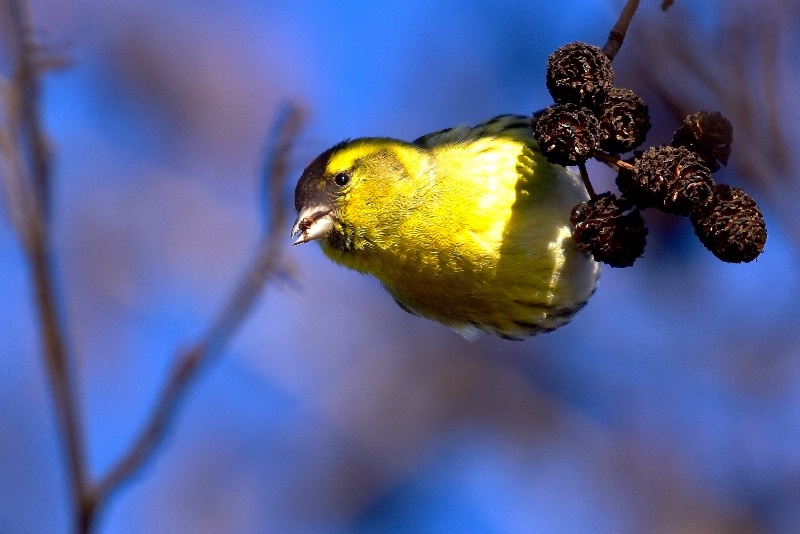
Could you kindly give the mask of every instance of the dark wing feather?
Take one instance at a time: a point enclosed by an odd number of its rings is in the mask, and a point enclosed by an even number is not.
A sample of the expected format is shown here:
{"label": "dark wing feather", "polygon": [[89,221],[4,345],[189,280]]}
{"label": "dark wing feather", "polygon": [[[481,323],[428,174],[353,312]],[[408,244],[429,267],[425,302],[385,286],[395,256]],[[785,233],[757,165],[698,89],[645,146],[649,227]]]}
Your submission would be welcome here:
{"label": "dark wing feather", "polygon": [[499,115],[473,127],[465,126],[459,126],[438,131],[420,137],[412,142],[422,148],[429,148],[448,143],[455,143],[472,140],[491,134],[498,134],[512,130],[523,129],[530,133],[531,127],[531,117],[522,115]]}

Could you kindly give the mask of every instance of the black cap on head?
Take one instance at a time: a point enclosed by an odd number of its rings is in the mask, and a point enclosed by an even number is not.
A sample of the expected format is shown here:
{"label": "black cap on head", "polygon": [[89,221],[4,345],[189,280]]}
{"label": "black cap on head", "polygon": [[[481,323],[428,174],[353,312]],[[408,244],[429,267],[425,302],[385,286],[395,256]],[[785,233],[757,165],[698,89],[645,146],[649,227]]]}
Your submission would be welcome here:
{"label": "black cap on head", "polygon": [[306,205],[311,198],[318,196],[326,189],[330,181],[326,173],[327,168],[332,154],[346,143],[342,142],[325,151],[315,158],[306,168],[297,184],[295,191],[295,207],[298,212]]}

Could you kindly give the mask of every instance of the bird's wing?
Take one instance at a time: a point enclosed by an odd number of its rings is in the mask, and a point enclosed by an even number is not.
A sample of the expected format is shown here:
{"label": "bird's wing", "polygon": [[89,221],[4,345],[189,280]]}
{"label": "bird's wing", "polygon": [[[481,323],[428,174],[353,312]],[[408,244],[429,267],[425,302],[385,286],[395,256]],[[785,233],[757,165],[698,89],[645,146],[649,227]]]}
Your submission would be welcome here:
{"label": "bird's wing", "polygon": [[500,115],[473,127],[463,125],[434,132],[423,136],[412,142],[417,145],[424,148],[431,148],[448,143],[457,143],[472,140],[489,135],[502,133],[511,130],[522,129],[530,133],[531,125],[531,117],[520,115]]}

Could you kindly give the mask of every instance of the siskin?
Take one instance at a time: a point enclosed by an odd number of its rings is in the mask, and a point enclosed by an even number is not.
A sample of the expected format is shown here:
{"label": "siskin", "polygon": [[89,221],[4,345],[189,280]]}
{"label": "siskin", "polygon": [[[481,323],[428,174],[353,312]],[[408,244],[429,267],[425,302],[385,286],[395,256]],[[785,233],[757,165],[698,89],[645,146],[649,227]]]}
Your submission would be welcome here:
{"label": "siskin", "polygon": [[593,294],[600,268],[588,253],[578,251],[572,237],[569,219],[572,208],[589,197],[576,173],[545,161],[533,137],[529,118],[505,114],[474,127],[461,126],[429,134],[410,143],[389,138],[361,138],[340,143],[319,155],[304,171],[295,190],[295,205],[299,214],[292,230],[295,245],[318,239],[327,257],[351,269],[377,277],[402,309],[450,327],[471,340],[482,330],[512,340],[551,331],[568,322]]}

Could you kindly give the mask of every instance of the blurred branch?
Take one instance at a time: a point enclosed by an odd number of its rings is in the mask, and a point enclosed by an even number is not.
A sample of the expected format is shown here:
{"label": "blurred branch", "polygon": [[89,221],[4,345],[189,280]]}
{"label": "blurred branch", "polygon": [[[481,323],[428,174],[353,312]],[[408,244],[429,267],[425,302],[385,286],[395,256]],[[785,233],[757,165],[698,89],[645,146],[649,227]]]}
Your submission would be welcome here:
{"label": "blurred branch", "polygon": [[97,485],[94,494],[95,505],[99,509],[122,484],[136,474],[153,455],[158,445],[163,441],[168,425],[191,384],[195,381],[201,371],[216,359],[253,307],[268,281],[287,273],[286,264],[281,252],[286,248],[283,234],[288,228],[289,214],[284,195],[288,174],[288,161],[292,146],[304,122],[304,111],[296,105],[289,105],[276,122],[273,145],[265,163],[264,176],[269,192],[268,222],[255,256],[239,281],[233,293],[214,319],[201,339],[179,357],[148,421],[130,449]]}
{"label": "blurred branch", "polygon": [[[305,111],[296,104],[286,104],[279,109],[265,151],[261,179],[262,196],[263,201],[265,232],[279,228],[285,228],[290,221],[285,202],[280,202],[285,192],[286,180],[289,170],[289,155],[292,150],[292,146],[305,120]],[[276,175],[282,179],[275,179]]]}
{"label": "blurred branch", "polygon": [[20,0],[4,0],[0,5],[3,16],[3,41],[10,54],[11,78],[2,82],[3,127],[0,133],[3,179],[10,215],[25,249],[31,267],[35,297],[40,323],[45,364],[53,399],[58,427],[64,443],[68,480],[77,530],[84,530],[90,513],[85,496],[87,492],[87,472],[84,455],[82,422],[76,398],[76,390],[64,333],[65,329],[58,310],[47,206],[50,186],[50,158],[39,115],[39,69],[33,57],[34,50],[26,5]]}
{"label": "blurred branch", "polygon": [[0,0],[0,36],[11,55],[12,74],[10,79],[0,79],[0,102],[3,121],[0,130],[0,171],[10,217],[24,245],[30,263],[44,346],[44,355],[58,423],[63,438],[76,532],[88,532],[96,521],[98,512],[118,488],[141,469],[163,439],[170,421],[186,392],[201,371],[219,355],[253,307],[269,279],[286,274],[286,265],[282,257],[282,232],[288,228],[288,208],[284,198],[289,166],[288,159],[294,142],[304,121],[304,113],[297,105],[286,106],[276,123],[264,168],[264,186],[268,201],[265,230],[254,258],[229,299],[221,309],[200,340],[180,355],[148,421],[128,452],[97,484],[91,484],[86,466],[82,424],[63,326],[57,304],[49,226],[50,155],[39,117],[39,74],[42,66],[53,65],[60,66],[60,62],[38,63],[34,56],[37,51],[31,40],[26,8],[21,0]]}
{"label": "blurred branch", "polygon": [[628,0],[623,8],[617,21],[610,31],[608,39],[602,51],[613,60],[621,48],[627,33],[628,28],[639,5],[639,0]]}
{"label": "blurred branch", "polygon": [[[793,196],[786,196],[786,187],[798,183],[798,162],[787,140],[787,129],[797,124],[798,109],[782,91],[781,74],[792,67],[781,63],[781,38],[793,33],[787,29],[800,20],[790,0],[771,1],[769,8],[738,9],[735,5],[720,8],[720,30],[715,34],[695,32],[689,35],[684,29],[689,25],[686,13],[678,9],[675,16],[659,22],[660,32],[642,32],[636,65],[639,77],[660,98],[677,122],[698,109],[718,108],[733,123],[736,141],[731,167],[745,181],[760,189],[780,213],[786,229],[794,229],[796,219]],[[790,236],[800,249],[800,234],[790,230]]]}
{"label": "blurred branch", "polygon": [[26,4],[21,0],[4,0],[3,10],[8,17],[8,25],[4,28],[8,30],[7,38],[12,42],[13,66],[12,86],[17,97],[18,133],[21,138],[21,147],[30,167],[30,173],[36,198],[45,217],[49,214],[47,208],[50,185],[50,160],[47,141],[41,126],[38,108],[40,88],[39,77],[39,66],[35,57],[36,48],[32,39]]}

